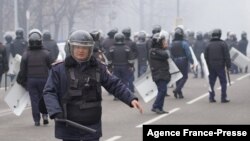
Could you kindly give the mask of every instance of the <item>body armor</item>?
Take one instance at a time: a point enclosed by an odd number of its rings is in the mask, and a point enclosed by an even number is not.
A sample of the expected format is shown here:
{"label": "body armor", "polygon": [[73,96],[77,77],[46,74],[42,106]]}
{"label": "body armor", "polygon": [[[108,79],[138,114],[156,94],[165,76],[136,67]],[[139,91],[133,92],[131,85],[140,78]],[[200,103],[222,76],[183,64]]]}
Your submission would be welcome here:
{"label": "body armor", "polygon": [[98,66],[96,67],[88,68],[82,72],[80,69],[73,69],[71,68],[67,69],[70,84],[67,91],[66,96],[64,96],[62,101],[63,103],[63,107],[65,107],[64,112],[67,119],[77,122],[81,124],[86,125],[97,123],[101,118],[102,109],[101,104],[102,97],[101,96],[100,72]]}

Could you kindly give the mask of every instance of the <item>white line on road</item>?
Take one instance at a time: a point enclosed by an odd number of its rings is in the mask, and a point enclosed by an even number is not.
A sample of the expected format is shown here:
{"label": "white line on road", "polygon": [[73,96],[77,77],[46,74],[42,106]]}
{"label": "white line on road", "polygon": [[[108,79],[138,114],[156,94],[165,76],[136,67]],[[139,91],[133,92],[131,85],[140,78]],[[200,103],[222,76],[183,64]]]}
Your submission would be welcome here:
{"label": "white line on road", "polygon": [[207,96],[208,96],[209,93],[206,93],[202,95],[186,103],[187,104],[192,104],[197,101]]}
{"label": "white line on road", "polygon": [[104,141],[114,141],[119,139],[123,136],[115,136],[106,140]]}
{"label": "white line on road", "polygon": [[143,123],[135,127],[138,128],[142,128],[143,125],[146,125],[154,122],[160,119],[173,113],[179,110],[180,110],[179,106],[178,108],[175,108],[169,111],[169,113],[160,115],[161,116],[157,116],[157,117]]}
{"label": "white line on road", "polygon": [[242,76],[236,79],[238,81],[239,81],[245,78],[250,75],[250,73],[247,74]]}

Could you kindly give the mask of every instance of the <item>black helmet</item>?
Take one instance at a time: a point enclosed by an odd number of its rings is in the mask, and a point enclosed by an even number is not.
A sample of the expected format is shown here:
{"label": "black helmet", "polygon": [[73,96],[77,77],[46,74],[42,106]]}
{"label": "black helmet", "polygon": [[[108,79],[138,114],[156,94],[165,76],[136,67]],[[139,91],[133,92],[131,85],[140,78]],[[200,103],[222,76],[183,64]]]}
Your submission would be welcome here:
{"label": "black helmet", "polygon": [[138,36],[138,40],[141,41],[143,41],[143,43],[146,39],[146,33],[142,31],[143,32],[139,32]]}
{"label": "black helmet", "polygon": [[178,27],[176,29],[175,27],[174,39],[178,40],[182,40],[184,37],[184,32],[182,28]]}
{"label": "black helmet", "polygon": [[129,38],[131,35],[131,28],[129,27],[125,28],[122,30],[122,34],[123,33],[125,37]]}
{"label": "black helmet", "polygon": [[29,40],[28,38],[29,44],[29,48],[34,49],[43,47],[42,46],[42,35],[40,31],[41,30],[36,29],[32,29],[29,34]]}
{"label": "black helmet", "polygon": [[12,39],[13,39],[11,35],[9,34],[8,33],[5,37],[5,39],[7,43],[11,43]]}
{"label": "black helmet", "polygon": [[218,39],[222,38],[221,37],[222,32],[221,29],[214,29],[212,32],[212,38]]}
{"label": "black helmet", "polygon": [[248,38],[247,37],[247,34],[244,30],[241,34],[241,38],[244,39]]}
{"label": "black helmet", "polygon": [[153,35],[152,42],[152,47],[155,48],[162,48],[163,44],[163,40],[165,40],[168,44],[169,37],[169,33],[167,31],[163,30],[159,33],[157,33]]}
{"label": "black helmet", "polygon": [[18,28],[16,31],[16,38],[23,38],[23,34],[24,30],[22,28]]}
{"label": "black helmet", "polygon": [[[84,61],[88,61],[92,55],[94,46],[94,41],[92,37],[87,31],[81,30],[76,30],[78,31],[74,31],[70,36],[68,42],[70,50],[71,56],[76,59],[74,56],[73,51],[75,46],[80,47],[85,47],[89,48],[89,54],[86,60],[85,59]],[[81,60],[79,61],[83,61],[83,60]]]}
{"label": "black helmet", "polygon": [[45,31],[43,34],[43,40],[51,40],[51,33],[49,31]]}
{"label": "black helmet", "polygon": [[106,34],[111,38],[114,38],[114,36],[118,31],[118,29],[116,28],[112,29]]}
{"label": "black helmet", "polygon": [[153,27],[152,34],[159,33],[161,30],[161,26],[160,25],[156,25]]}
{"label": "black helmet", "polygon": [[115,34],[114,40],[115,38],[115,44],[124,44],[124,42],[125,38],[123,34],[120,33],[116,33],[118,34]]}
{"label": "black helmet", "polygon": [[96,30],[95,30],[91,32],[90,33],[90,34],[92,37],[94,41],[96,41],[100,40],[101,34],[101,32]]}
{"label": "black helmet", "polygon": [[202,31],[201,33],[200,31],[196,33],[196,36],[197,40],[202,40],[203,38]]}

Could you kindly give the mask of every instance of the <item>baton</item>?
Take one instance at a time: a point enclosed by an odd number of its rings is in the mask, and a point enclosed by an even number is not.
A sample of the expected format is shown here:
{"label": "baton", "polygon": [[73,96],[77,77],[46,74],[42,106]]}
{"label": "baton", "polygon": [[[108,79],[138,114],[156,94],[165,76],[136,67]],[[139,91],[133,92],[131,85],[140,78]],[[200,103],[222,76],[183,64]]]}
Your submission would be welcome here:
{"label": "baton", "polygon": [[59,119],[55,118],[55,121],[59,122],[63,122],[67,124],[72,126],[73,127],[77,128],[81,130],[86,131],[90,133],[96,133],[96,130],[82,125],[78,123],[65,119]]}
{"label": "baton", "polygon": [[7,73],[5,73],[5,91],[7,91]]}
{"label": "baton", "polygon": [[229,72],[227,68],[226,70],[229,83],[229,86],[231,86],[231,82]]}

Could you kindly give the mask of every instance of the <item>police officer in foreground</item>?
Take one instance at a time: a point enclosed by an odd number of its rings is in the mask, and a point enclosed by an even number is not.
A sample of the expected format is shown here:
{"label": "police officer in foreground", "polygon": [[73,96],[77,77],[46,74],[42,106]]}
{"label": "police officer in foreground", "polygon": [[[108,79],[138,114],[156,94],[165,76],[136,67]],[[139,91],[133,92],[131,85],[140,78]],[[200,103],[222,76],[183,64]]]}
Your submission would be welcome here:
{"label": "police officer in foreground", "polygon": [[209,81],[211,89],[211,90],[209,93],[209,102],[212,103],[216,102],[215,98],[215,94],[214,87],[216,80],[217,77],[219,77],[221,88],[221,103],[227,103],[230,101],[228,100],[227,99],[227,91],[226,93],[227,87],[227,83],[225,67],[226,67],[228,71],[231,66],[231,63],[230,56],[227,44],[222,40],[221,39],[221,30],[219,29],[214,29],[212,33],[212,38],[208,44],[205,50],[205,53],[204,53],[206,61],[208,66],[209,72]]}
{"label": "police officer in foreground", "polygon": [[[29,44],[28,48],[23,54],[20,66],[20,70],[17,76],[17,83],[18,83],[28,90],[30,97],[31,101],[32,113],[33,119],[35,123],[35,126],[40,126],[41,112],[39,108],[39,102],[42,97],[44,85],[45,85],[48,75],[49,70],[51,67],[52,60],[50,54],[48,50],[43,48],[42,43],[42,36],[41,32],[37,29],[34,29],[30,31],[29,36]],[[44,113],[42,115],[43,120],[43,124],[48,124],[48,115]]]}
{"label": "police officer in foreground", "polygon": [[164,98],[167,92],[167,85],[170,80],[171,76],[171,75],[169,71],[169,64],[167,58],[168,60],[169,56],[167,50],[166,50],[168,46],[169,34],[165,31],[162,30],[160,33],[157,33],[153,35],[152,42],[152,46],[149,53],[149,61],[150,67],[152,74],[153,81],[156,83],[158,92],[157,95],[157,96],[152,107],[152,111],[158,114],[162,114],[167,113],[169,112],[164,111],[163,107],[164,105]]}
{"label": "police officer in foreground", "polygon": [[129,106],[139,109],[142,114],[142,109],[138,101],[138,100],[118,78],[111,74],[110,74],[105,65],[97,61],[93,55],[92,57],[94,42],[90,34],[83,30],[79,30],[72,33],[69,38],[70,55],[65,60],[65,61],[54,65],[51,70],[46,84],[44,90],[44,95],[45,103],[51,119],[67,119],[97,130],[97,133],[90,133],[80,130],[61,122],[55,122],[55,137],[64,141],[74,140],[77,141],[99,141],[99,139],[102,135],[102,121],[101,123],[102,108],[101,104],[102,98],[101,86],[125,103]]}

